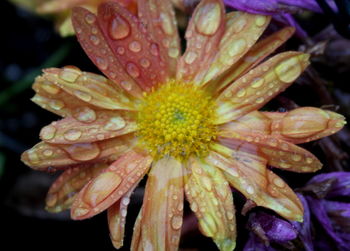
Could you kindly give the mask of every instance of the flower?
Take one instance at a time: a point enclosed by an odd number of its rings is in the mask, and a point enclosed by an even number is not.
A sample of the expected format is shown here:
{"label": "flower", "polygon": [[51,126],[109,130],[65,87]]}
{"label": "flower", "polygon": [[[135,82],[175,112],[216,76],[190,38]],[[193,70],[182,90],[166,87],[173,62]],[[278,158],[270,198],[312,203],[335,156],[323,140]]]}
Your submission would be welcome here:
{"label": "flower", "polygon": [[[71,21],[71,9],[75,6],[83,6],[87,8],[91,11],[96,12],[98,5],[106,0],[9,0],[19,6],[23,7],[28,10],[33,11],[41,15],[53,14],[56,24],[58,32],[59,30],[60,35],[64,37],[74,35],[74,30]],[[109,1],[116,1],[123,6],[133,12],[136,11],[136,4],[135,0],[107,0]]]}
{"label": "flower", "polygon": [[287,219],[302,220],[303,210],[298,198],[285,182],[265,166],[269,165],[294,172],[312,172],[322,168],[319,160],[309,152],[295,145],[332,134],[341,129],[345,123],[342,115],[312,107],[300,108],[287,112],[261,112],[257,110],[290,85],[308,65],[308,55],[300,52],[287,52],[279,54],[259,64],[267,56],[292,35],[294,28],[286,28],[254,44],[269,23],[270,17],[239,12],[225,13],[221,0],[204,0],[196,7],[186,33],[187,51],[180,57],[180,46],[174,13],[168,0],[150,1],[138,1],[137,17],[117,3],[105,3],[99,6],[97,16],[85,8],[74,7],[72,19],[79,42],[96,66],[109,78],[81,71],[75,67],[45,69],[43,75],[37,77],[33,87],[36,92],[33,101],[44,108],[65,117],[41,129],[40,136],[43,141],[23,153],[22,160],[36,170],[65,170],[49,190],[46,203],[48,210],[57,212],[71,207],[71,218],[79,220],[89,218],[107,209],[112,242],[117,249],[122,246],[127,208],[132,192],[144,175],[148,175],[143,204],[134,227],[132,249],[178,249],[185,196],[198,219],[201,232],[214,240],[220,250],[234,250],[236,237],[235,216],[231,185],[259,206],[270,208]]}

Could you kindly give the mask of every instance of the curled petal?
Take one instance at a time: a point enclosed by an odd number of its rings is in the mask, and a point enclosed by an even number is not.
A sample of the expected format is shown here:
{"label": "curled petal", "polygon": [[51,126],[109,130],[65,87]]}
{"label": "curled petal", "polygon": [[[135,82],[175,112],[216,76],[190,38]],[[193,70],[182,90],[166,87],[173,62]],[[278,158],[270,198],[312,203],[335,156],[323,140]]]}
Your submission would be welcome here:
{"label": "curled petal", "polygon": [[191,208],[198,218],[200,230],[205,235],[212,238],[215,242],[220,250],[234,250],[236,243],[236,231],[235,210],[234,210],[232,193],[228,183],[219,169],[201,162],[197,159],[191,159],[189,162],[189,168],[192,172],[186,176],[185,192]]}
{"label": "curled petal", "polygon": [[255,43],[270,22],[270,16],[255,15],[239,12],[232,12],[226,15],[226,23],[225,32],[221,39],[214,59],[210,67],[207,71],[203,80],[203,84],[219,75],[228,69],[247,53],[249,50]]}
{"label": "curled petal", "polygon": [[129,110],[134,110],[131,100],[128,97],[120,88],[113,88],[109,80],[108,80],[102,76],[85,72],[81,72],[77,67],[67,67],[62,69],[56,68],[50,68],[43,70],[44,72],[43,76],[48,82],[54,83],[68,93],[83,101],[103,109],[116,110],[114,109]]}
{"label": "curled petal", "polygon": [[224,88],[239,77],[246,73],[250,70],[256,66],[265,58],[273,52],[293,35],[295,29],[292,27],[287,27],[283,29],[254,44],[250,49],[239,61],[235,63],[228,69],[222,74],[207,84],[209,89],[216,93],[218,95],[222,92]]}
{"label": "curled petal", "polygon": [[273,210],[285,218],[298,221],[302,221],[303,217],[303,208],[298,198],[291,188],[280,178],[271,171],[266,168],[266,160],[256,155],[238,151],[233,151],[223,146],[217,145],[213,145],[216,151],[211,151],[209,155],[206,159],[207,162],[219,168],[224,171],[224,175],[231,185],[241,192],[246,198],[255,202],[258,206],[262,206]]}
{"label": "curled petal", "polygon": [[[40,137],[43,141],[56,144],[66,144],[89,143],[99,141],[134,132],[137,128],[136,123],[132,117],[131,113],[124,112],[106,111],[95,112],[94,110],[87,108],[82,108],[80,113],[76,114],[77,118],[71,117],[65,118],[61,120],[53,122],[49,125],[43,128],[40,133]],[[54,135],[52,135],[52,131],[55,131]]]}
{"label": "curled petal", "polygon": [[[178,250],[179,241],[181,232],[183,213],[183,168],[180,162],[171,157],[166,157],[156,162],[153,166],[148,176],[148,178],[144,198],[140,223],[142,227],[133,237],[133,246],[140,250]],[[134,226],[138,229],[138,223]]]}
{"label": "curled petal", "polygon": [[108,217],[108,222],[110,234],[111,239],[114,247],[118,249],[122,247],[123,243],[125,227],[127,211],[127,208],[130,201],[130,197],[135,187],[129,190],[120,200],[116,202],[109,208],[108,209],[107,213]]}
{"label": "curled petal", "polygon": [[321,163],[313,154],[306,150],[293,144],[273,136],[258,134],[246,134],[229,130],[223,130],[219,132],[219,142],[233,150],[246,152],[260,156],[266,159],[271,166],[295,172],[314,172],[318,170],[322,167]]}
{"label": "curled petal", "polygon": [[[145,25],[148,32],[151,36],[154,41],[159,41],[159,49],[162,57],[168,65],[168,70],[173,78],[174,74],[175,75],[177,60],[181,53],[180,40],[178,35],[177,24],[174,11],[171,4],[170,0],[154,0],[150,1],[138,0],[138,15],[141,22]],[[153,21],[157,19],[157,22]]]}
{"label": "curled petal", "polygon": [[69,208],[73,202],[77,194],[84,185],[90,180],[95,177],[104,169],[108,167],[108,165],[104,163],[98,163],[93,165],[85,166],[81,166],[69,169],[63,172],[58,178],[51,186],[48,192],[46,199],[46,210],[53,212],[60,212]]}
{"label": "curled petal", "polygon": [[108,208],[117,201],[139,182],[148,170],[152,161],[151,157],[133,150],[131,150],[123,155],[95,178],[95,179],[89,181],[79,193],[72,206],[71,213],[72,219],[80,220],[92,217]]}
{"label": "curled petal", "polygon": [[225,27],[224,14],[224,7],[222,1],[216,0],[202,0],[195,9],[186,31],[185,37],[187,41],[187,47],[185,53],[179,60],[177,67],[177,79],[181,79],[187,81],[195,81],[198,85],[201,82],[211,63],[217,52],[216,49],[224,32]]}
{"label": "curled petal", "polygon": [[140,251],[142,251],[141,234],[141,224],[142,212],[142,208],[141,208],[135,222],[133,230],[133,234],[131,246],[131,250]]}
{"label": "curled petal", "polygon": [[124,69],[123,65],[119,61],[107,42],[97,21],[97,17],[91,12],[84,8],[78,7],[73,8],[72,21],[76,34],[81,45],[94,64],[111,80],[132,95],[138,97],[142,97],[142,90],[134,80]]}
{"label": "curled petal", "polygon": [[108,2],[100,5],[98,9],[98,21],[107,42],[115,55],[119,55],[118,60],[123,68],[139,85],[143,90],[147,90],[156,84],[163,83],[168,76],[165,59],[161,58],[158,44],[152,41],[150,37],[147,36],[145,28],[139,20],[124,8],[120,6],[117,2]]}
{"label": "curled petal", "polygon": [[257,110],[278,94],[283,91],[299,76],[309,63],[308,59],[310,55],[297,52],[285,52],[275,56],[253,69],[233,83],[221,93],[217,99],[218,107],[217,111],[218,117],[215,123],[220,124],[236,119],[243,115],[244,115],[253,110]]}
{"label": "curled petal", "polygon": [[293,143],[297,144],[311,141],[331,135],[342,129],[342,127],[346,124],[344,116],[337,113],[312,107],[301,107],[288,112],[280,113],[265,113],[272,121],[271,129],[272,135]]}
{"label": "curled petal", "polygon": [[[62,169],[84,163],[94,163],[98,161],[112,161],[133,147],[135,140],[133,134],[119,137],[93,143],[81,143],[68,145],[58,144],[51,144],[44,142],[40,142],[33,147],[22,154],[21,159],[25,164],[36,170],[45,171],[53,171],[57,169]],[[54,134],[56,132],[50,131]]]}

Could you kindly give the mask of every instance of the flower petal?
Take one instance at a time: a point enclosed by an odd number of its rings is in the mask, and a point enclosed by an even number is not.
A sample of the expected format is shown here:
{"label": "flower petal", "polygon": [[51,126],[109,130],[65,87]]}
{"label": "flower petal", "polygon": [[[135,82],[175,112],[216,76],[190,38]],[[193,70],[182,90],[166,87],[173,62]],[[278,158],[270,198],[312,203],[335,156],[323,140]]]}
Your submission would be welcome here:
{"label": "flower petal", "polygon": [[186,176],[185,190],[187,199],[190,203],[191,208],[198,218],[200,230],[206,236],[213,238],[213,239],[220,250],[234,250],[236,243],[236,230],[235,211],[233,201],[232,193],[228,183],[220,170],[214,167],[193,158],[189,160],[189,168],[192,172]]}
{"label": "flower petal", "polygon": [[40,1],[43,2],[37,9],[38,13],[44,14],[51,13],[58,13],[64,11],[73,7],[77,5],[82,4],[86,1],[84,0],[51,0],[47,1]]}
{"label": "flower petal", "polygon": [[66,67],[61,69],[57,68],[49,68],[42,70],[44,71],[43,78],[48,81],[58,86],[66,92],[85,102],[86,102],[103,109],[113,110],[117,109],[128,110],[135,110],[132,105],[133,103],[121,89],[117,87],[113,88],[110,81],[102,76],[86,72],[82,72],[76,67]]}
{"label": "flower petal", "polygon": [[153,86],[164,82],[168,76],[165,59],[161,57],[158,44],[152,41],[152,39],[146,35],[146,30],[142,23],[137,19],[128,11],[116,2],[108,2],[100,5],[98,9],[98,21],[107,42],[115,55],[119,55],[118,60],[123,68],[139,85],[143,90],[147,90]]}
{"label": "flower petal", "polygon": [[98,176],[94,179],[89,181],[79,193],[72,206],[71,213],[72,219],[80,220],[89,218],[103,211],[111,206],[130,190],[134,186],[139,182],[146,173],[151,165],[152,159],[151,157],[133,150],[131,150],[123,155],[106,169]]}
{"label": "flower petal", "polygon": [[214,122],[217,124],[221,124],[236,119],[249,112],[260,108],[270,100],[285,89],[299,76],[309,63],[308,59],[309,55],[298,52],[284,52],[273,57],[257,67],[251,70],[241,78],[234,82],[227,88],[223,91],[217,99],[218,107],[217,111],[218,119]]}
{"label": "flower petal", "polygon": [[250,133],[250,134],[228,130],[223,130],[219,132],[218,142],[234,150],[242,151],[261,156],[267,160],[269,165],[290,171],[299,172],[314,172],[320,169],[322,165],[318,159],[313,154],[306,150],[291,143],[282,140],[276,137],[267,135]]}
{"label": "flower petal", "polygon": [[141,236],[138,237],[134,235],[133,239],[134,247],[137,247],[142,250],[178,250],[179,241],[181,232],[183,213],[183,168],[180,162],[171,157],[165,157],[154,164],[149,174],[146,187],[143,203],[141,222]]}
{"label": "flower petal", "polygon": [[142,97],[142,90],[129,74],[126,73],[122,65],[118,60],[104,37],[100,27],[97,21],[97,17],[91,12],[84,8],[78,7],[73,8],[72,21],[76,34],[81,45],[91,60],[108,78],[134,96],[138,97]]}
{"label": "flower petal", "polygon": [[275,112],[273,113],[263,113],[272,120],[271,129],[272,135],[287,141],[298,144],[315,140],[331,135],[342,129],[342,128],[346,123],[344,116],[337,113],[312,107],[301,107],[288,112],[280,113]]}
{"label": "flower petal", "polygon": [[57,213],[69,208],[75,199],[76,195],[85,184],[90,180],[95,177],[104,169],[109,166],[104,163],[100,163],[87,166],[81,166],[69,169],[63,172],[58,178],[51,186],[48,192],[46,199],[46,210]]}
{"label": "flower petal", "polygon": [[222,1],[218,0],[204,0],[199,3],[194,11],[185,35],[187,42],[186,52],[184,54],[179,60],[177,68],[177,78],[186,81],[195,81],[199,84],[210,66],[212,60],[217,52],[216,49],[224,32],[225,27],[224,14],[224,7]]}
{"label": "flower petal", "polygon": [[216,55],[209,69],[207,70],[202,83],[205,83],[218,76],[224,72],[237,62],[241,58],[244,56],[255,43],[266,28],[271,18],[269,16],[255,15],[242,12],[231,12],[226,17],[226,23],[225,32],[220,41]]}
{"label": "flower petal", "polygon": [[276,32],[252,46],[248,52],[238,61],[231,66],[225,72],[214,79],[207,84],[209,89],[218,94],[221,93],[224,88],[239,77],[246,73],[257,65],[265,58],[273,52],[293,35],[295,29],[292,27],[287,27]]}
{"label": "flower petal", "polygon": [[[53,122],[49,125],[43,128],[40,133],[40,138],[45,142],[57,144],[66,144],[89,143],[103,140],[113,138],[117,136],[124,135],[133,132],[137,129],[136,123],[133,118],[131,113],[119,111],[120,112],[101,111],[96,113],[91,109],[86,109],[81,111],[78,118],[83,119],[82,121],[72,117],[68,117],[58,121]],[[55,131],[54,135],[52,135],[52,131]]]}
{"label": "flower petal", "polygon": [[108,209],[107,213],[108,217],[108,222],[110,234],[111,239],[114,247],[118,249],[122,247],[123,245],[124,234],[125,230],[125,226],[127,211],[127,207],[130,201],[130,198],[133,191],[135,187],[129,190],[120,200],[116,202],[109,208]]}
{"label": "flower petal", "polygon": [[141,22],[145,25],[148,32],[151,36],[154,41],[159,41],[159,48],[161,55],[165,60],[167,62],[171,78],[175,75],[176,71],[177,60],[181,52],[181,48],[180,41],[177,28],[177,24],[175,14],[170,0],[152,0],[150,1],[138,0],[138,15]]}
{"label": "flower petal", "polygon": [[34,169],[42,171],[54,171],[57,169],[62,169],[84,163],[94,163],[103,160],[113,161],[131,148],[132,148],[135,143],[134,135],[126,135],[119,137],[93,143],[86,143],[66,145],[60,144],[51,144],[44,142],[40,142],[33,147],[22,154],[21,159],[24,163]]}
{"label": "flower petal", "polygon": [[298,198],[291,188],[280,178],[271,171],[266,168],[266,160],[254,154],[251,154],[239,151],[234,151],[219,145],[212,145],[216,149],[210,152],[209,156],[206,159],[207,162],[219,168],[224,171],[224,175],[231,185],[241,192],[246,198],[255,202],[258,206],[262,206],[273,210],[283,217],[291,220],[302,221],[303,217],[303,208]]}
{"label": "flower petal", "polygon": [[133,231],[133,235],[131,245],[131,250],[138,251],[142,251],[141,234],[141,221],[143,208],[141,206],[141,208],[135,222]]}

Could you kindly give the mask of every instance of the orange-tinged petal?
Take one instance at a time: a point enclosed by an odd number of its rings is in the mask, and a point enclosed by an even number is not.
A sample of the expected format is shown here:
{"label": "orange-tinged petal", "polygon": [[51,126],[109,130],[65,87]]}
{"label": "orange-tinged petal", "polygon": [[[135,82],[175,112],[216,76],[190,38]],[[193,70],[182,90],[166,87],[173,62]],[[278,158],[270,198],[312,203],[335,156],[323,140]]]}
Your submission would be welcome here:
{"label": "orange-tinged petal", "polygon": [[340,130],[346,123],[344,116],[337,113],[312,107],[302,107],[287,112],[279,113],[275,112],[273,113],[265,112],[264,114],[271,119],[271,129],[272,135],[296,144],[307,142],[328,136],[335,133]]}
{"label": "orange-tinged petal", "polygon": [[85,102],[89,103],[100,108],[112,110],[118,109],[127,110],[134,110],[132,101],[129,98],[120,88],[113,88],[109,80],[102,76],[85,72],[81,72],[77,67],[66,67],[61,69],[57,68],[52,68],[44,69],[43,78],[48,81],[58,86],[66,92]]}
{"label": "orange-tinged petal", "polygon": [[241,192],[246,198],[255,202],[258,206],[262,206],[273,210],[282,216],[291,220],[302,221],[303,217],[303,208],[298,198],[291,188],[281,179],[272,172],[266,168],[266,161],[257,155],[239,151],[234,151],[220,145],[216,145],[212,147],[215,148],[206,159],[207,162],[219,168],[224,171],[224,175],[231,185]]}
{"label": "orange-tinged petal", "polygon": [[220,250],[234,250],[236,243],[236,229],[235,214],[232,193],[228,183],[220,170],[197,159],[193,158],[189,160],[189,167],[190,172],[185,179],[185,187],[186,197],[190,204],[192,210],[198,219],[201,232],[206,236],[213,238],[214,241]]}
{"label": "orange-tinged petal", "polygon": [[[49,125],[43,128],[40,133],[40,138],[48,143],[61,144],[66,144],[89,143],[99,141],[134,132],[137,128],[136,123],[133,118],[131,113],[119,111],[120,112],[112,111],[101,111],[97,113],[90,109],[88,110],[82,110],[80,114],[80,120],[72,117],[68,117],[58,121],[53,122]],[[54,135],[52,135],[52,131],[55,131]]]}
{"label": "orange-tinged petal", "polygon": [[89,218],[103,211],[111,206],[129,191],[133,187],[138,184],[138,183],[146,173],[151,165],[152,159],[151,157],[143,153],[130,150],[113,163],[98,176],[94,179],[89,181],[79,193],[72,206],[71,213],[72,219],[80,220]]}
{"label": "orange-tinged petal", "polygon": [[225,28],[224,15],[224,7],[222,1],[218,0],[204,0],[199,3],[194,12],[188,26],[185,36],[187,43],[186,51],[182,57],[179,60],[177,68],[177,79],[181,79],[186,81],[201,80],[204,76],[217,52],[216,49],[222,37]]}
{"label": "orange-tinged petal", "polygon": [[141,224],[142,212],[142,208],[141,208],[135,222],[133,230],[133,233],[131,245],[131,250],[136,251],[142,251],[141,234]]}
{"label": "orange-tinged petal", "polygon": [[51,186],[48,192],[46,199],[46,210],[53,212],[60,212],[69,208],[75,199],[76,195],[85,184],[90,180],[95,177],[104,169],[108,167],[108,165],[104,163],[98,163],[92,165],[86,166],[82,165],[74,168],[71,168],[63,172],[58,178]]}
{"label": "orange-tinged petal", "polygon": [[228,130],[223,130],[219,132],[218,141],[231,149],[241,151],[247,152],[251,154],[260,156],[267,159],[269,165],[274,167],[296,172],[314,172],[318,170],[322,167],[321,163],[313,154],[308,151],[289,142],[285,141],[273,136],[258,134],[245,134],[241,132],[235,132]]}
{"label": "orange-tinged petal", "polygon": [[47,13],[58,13],[65,10],[69,9],[75,6],[83,3],[87,1],[85,0],[52,0],[50,1],[46,1],[37,8],[38,13],[46,14]]}
{"label": "orange-tinged petal", "polygon": [[147,90],[156,84],[163,83],[166,79],[169,73],[167,71],[165,59],[161,57],[159,45],[146,35],[146,31],[144,26],[137,18],[124,8],[115,2],[108,2],[100,5],[98,9],[98,21],[105,38],[110,47],[118,59],[123,69],[136,81],[143,90]]}
{"label": "orange-tinged petal", "polygon": [[78,7],[73,8],[72,21],[76,34],[81,45],[91,60],[108,78],[134,96],[138,97],[142,97],[142,90],[134,80],[124,69],[123,65],[119,62],[117,57],[112,50],[107,42],[97,21],[97,17],[91,12],[84,8]]}
{"label": "orange-tinged petal", "polygon": [[[179,241],[180,237],[183,218],[183,196],[183,168],[181,163],[172,157],[166,157],[159,160],[153,165],[148,177],[143,203],[141,222],[141,237],[134,236],[134,247],[137,247],[142,250],[178,250]],[[136,242],[137,238],[139,242]]]}
{"label": "orange-tinged petal", "polygon": [[109,208],[107,212],[110,235],[113,245],[117,249],[122,247],[123,243],[125,228],[126,219],[127,211],[128,203],[129,205],[131,195],[135,187],[129,190],[120,200],[116,202]]}
{"label": "orange-tinged petal", "polygon": [[217,111],[218,116],[215,122],[217,124],[221,124],[236,119],[249,112],[260,108],[279,93],[283,91],[299,76],[309,63],[308,59],[310,55],[297,52],[284,52],[273,57],[257,67],[249,71],[249,73],[240,78],[223,91],[217,99],[218,106]]}
{"label": "orange-tinged petal", "polygon": [[[159,49],[162,57],[168,65],[168,70],[172,78],[175,75],[176,71],[177,60],[181,53],[180,40],[178,35],[177,24],[174,11],[171,4],[170,0],[149,0],[151,1],[138,0],[138,16],[142,23],[145,24],[147,31],[151,36],[154,41],[159,41]],[[156,22],[153,20],[157,20]]]}
{"label": "orange-tinged petal", "polygon": [[[44,142],[40,142],[22,154],[21,159],[24,163],[34,169],[44,171],[53,171],[57,169],[62,169],[84,163],[94,163],[98,161],[113,161],[122,154],[132,148],[135,143],[134,135],[127,135],[93,143],[86,143],[66,145],[60,144],[51,144]],[[54,131],[50,132],[54,134]]]}
{"label": "orange-tinged petal", "polygon": [[258,39],[269,23],[271,18],[269,16],[257,15],[241,12],[232,12],[226,15],[226,22],[225,33],[221,39],[214,59],[206,73],[203,79],[203,84],[218,76],[228,69],[248,52]]}
{"label": "orange-tinged petal", "polygon": [[293,27],[287,27],[279,31],[258,42],[250,48],[250,49],[239,61],[235,63],[227,70],[222,74],[208,83],[208,87],[207,88],[219,95],[225,87],[238,78],[260,63],[265,57],[269,55],[273,52],[293,35],[295,28]]}

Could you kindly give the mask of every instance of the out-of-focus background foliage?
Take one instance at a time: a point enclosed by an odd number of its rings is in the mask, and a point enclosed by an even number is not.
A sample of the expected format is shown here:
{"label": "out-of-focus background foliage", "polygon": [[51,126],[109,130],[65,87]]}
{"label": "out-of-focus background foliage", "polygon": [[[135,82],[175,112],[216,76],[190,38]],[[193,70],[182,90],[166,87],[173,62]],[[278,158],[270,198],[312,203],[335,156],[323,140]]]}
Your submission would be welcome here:
{"label": "out-of-focus background foliage", "polygon": [[[40,128],[59,118],[34,104],[30,100],[34,93],[31,89],[31,84],[42,68],[75,65],[86,71],[98,72],[81,49],[75,37],[61,38],[55,31],[49,18],[41,17],[19,8],[4,0],[0,4],[1,13],[0,18],[2,33],[0,51],[0,207],[0,224],[2,232],[0,236],[0,250],[19,250],[23,248],[38,250],[114,250],[110,241],[105,212],[89,220],[78,222],[69,220],[69,212],[54,214],[47,213],[44,209],[45,194],[57,174],[36,172],[31,170],[20,161],[20,154],[38,142]],[[318,14],[308,14],[298,18],[305,29],[314,38],[314,42],[308,45],[295,37],[281,49],[303,49],[313,52],[313,66],[286,92],[281,95],[268,106],[270,110],[282,110],[294,108],[296,104],[303,106],[316,106],[338,111],[350,118],[350,42],[337,34],[331,27],[326,30],[330,22],[325,16]],[[348,155],[350,147],[350,135],[347,128],[337,135],[305,146],[318,156],[325,165],[325,171],[349,170]],[[181,246],[187,250],[201,246],[203,250],[215,250],[214,244],[191,227],[193,222],[191,217],[186,217]],[[128,215],[124,250],[127,250],[131,239],[133,223],[142,200],[142,185],[133,196]],[[236,193],[235,197],[237,206],[238,228],[238,250],[242,248],[247,235],[245,228],[246,216],[239,215],[245,201]],[[297,175],[280,171],[279,173],[293,188],[302,186],[313,174]]]}

